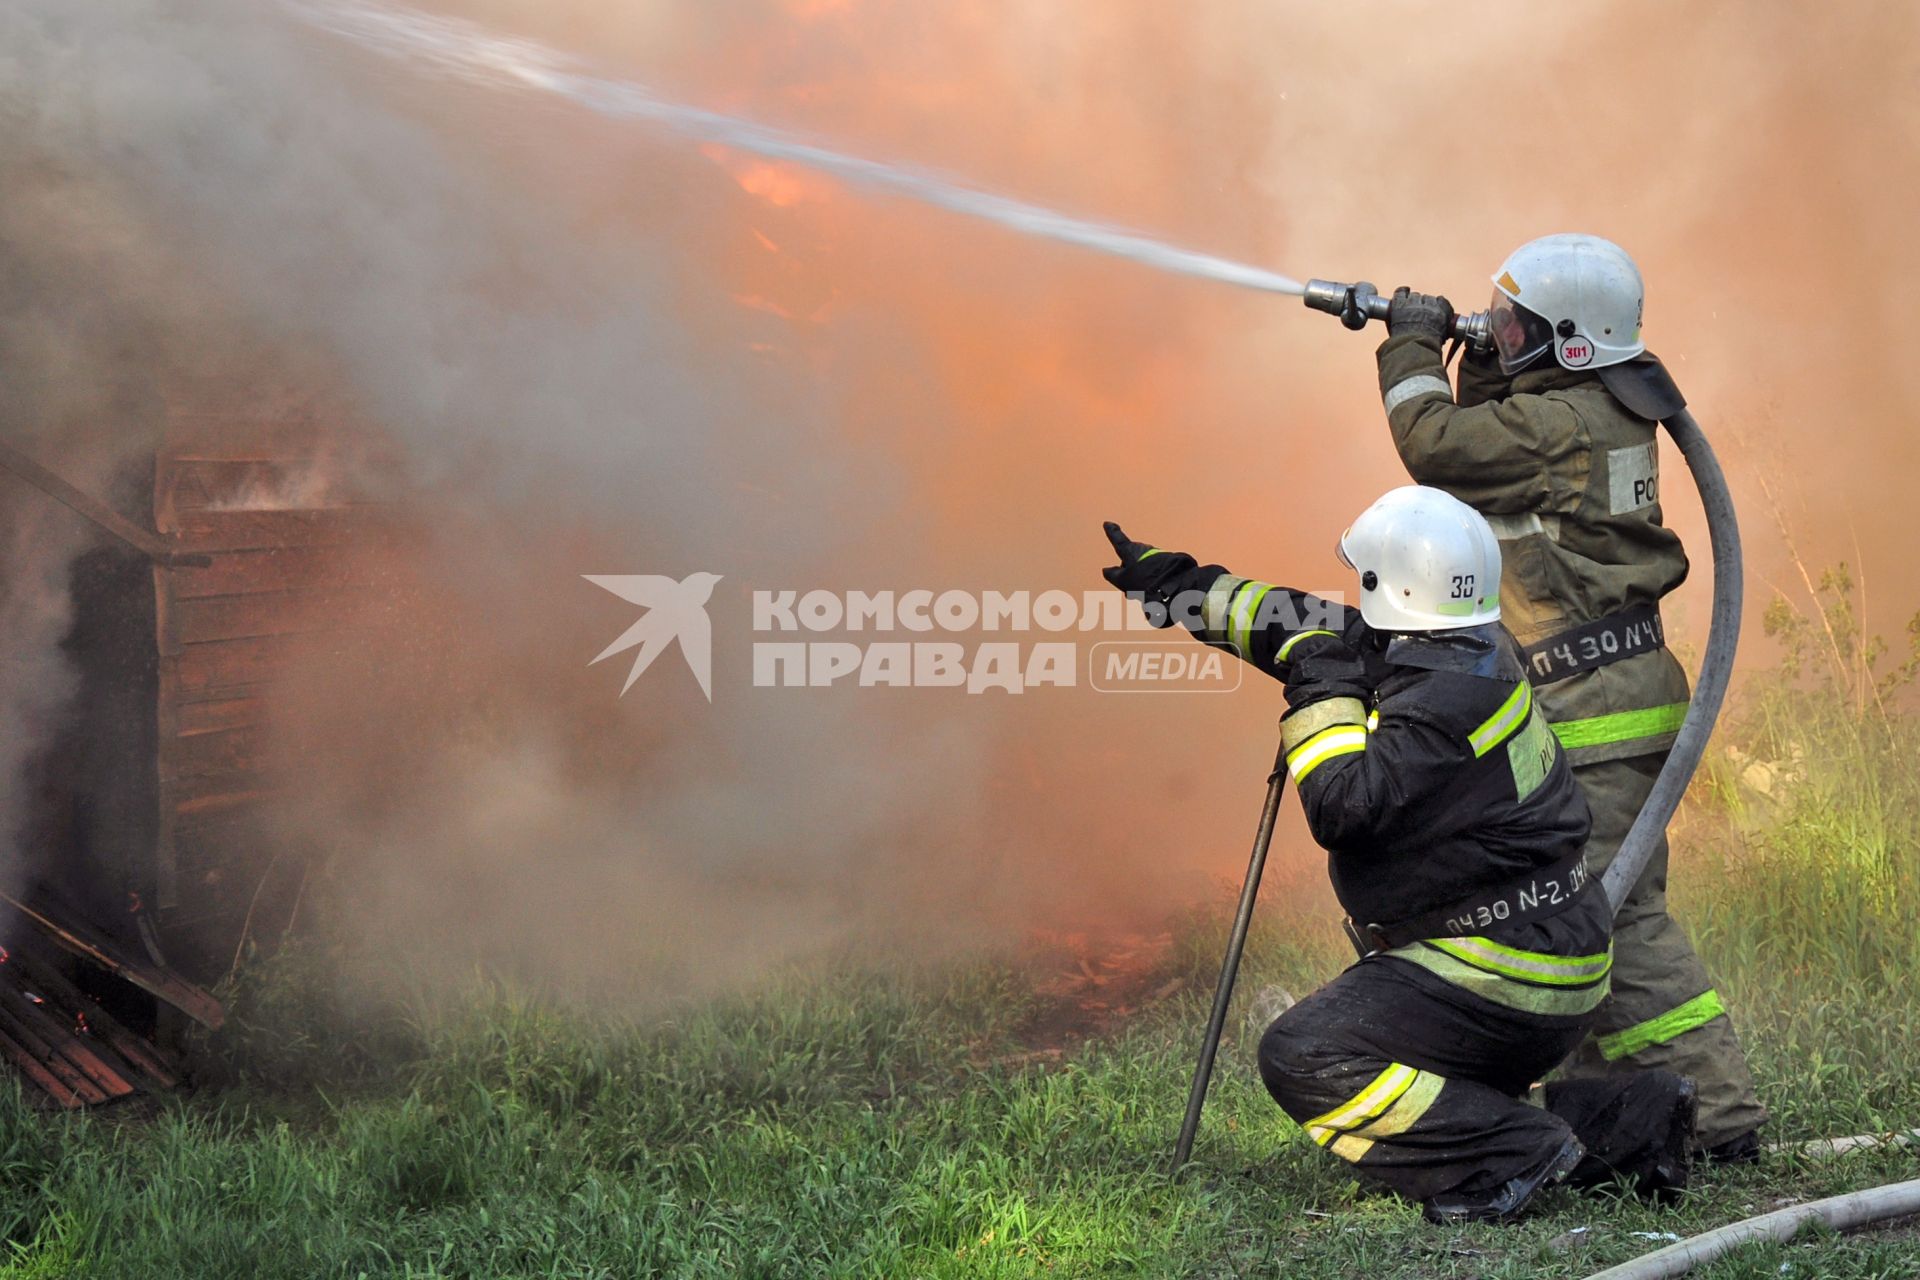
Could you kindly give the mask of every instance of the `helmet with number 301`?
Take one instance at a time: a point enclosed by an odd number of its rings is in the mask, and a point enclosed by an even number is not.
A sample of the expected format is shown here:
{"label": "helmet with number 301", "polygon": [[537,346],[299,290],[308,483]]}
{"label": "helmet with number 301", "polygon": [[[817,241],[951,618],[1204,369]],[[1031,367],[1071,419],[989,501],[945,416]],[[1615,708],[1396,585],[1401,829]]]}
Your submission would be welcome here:
{"label": "helmet with number 301", "polygon": [[1499,587],[1502,564],[1499,545],[1486,519],[1468,505],[1441,490],[1423,486],[1405,486],[1389,491],[1358,517],[1338,541],[1339,560],[1360,574],[1360,611],[1365,622],[1378,631],[1428,632],[1473,627],[1500,619]]}
{"label": "helmet with number 301", "polygon": [[1617,244],[1585,234],[1558,234],[1536,239],[1514,251],[1492,278],[1495,285],[1490,320],[1493,340],[1502,370],[1510,375],[1532,365],[1550,348],[1558,364],[1567,369],[1597,369],[1631,360],[1646,350],[1641,331],[1644,294],[1641,276],[1633,260]]}

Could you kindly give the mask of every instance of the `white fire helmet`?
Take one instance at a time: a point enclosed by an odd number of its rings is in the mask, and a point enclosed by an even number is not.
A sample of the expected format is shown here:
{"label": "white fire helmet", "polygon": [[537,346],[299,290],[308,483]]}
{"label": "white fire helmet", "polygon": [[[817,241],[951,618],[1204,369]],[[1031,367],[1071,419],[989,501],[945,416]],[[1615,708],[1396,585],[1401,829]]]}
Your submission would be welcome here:
{"label": "white fire helmet", "polygon": [[1360,574],[1360,611],[1365,622],[1377,631],[1426,632],[1464,628],[1499,620],[1500,547],[1484,516],[1444,491],[1424,486],[1405,486],[1389,491],[1360,515],[1341,537],[1336,550],[1341,561]]}
{"label": "white fire helmet", "polygon": [[1560,366],[1570,369],[1596,369],[1628,361],[1646,350],[1641,335],[1643,283],[1635,263],[1621,248],[1607,240],[1585,234],[1558,234],[1536,239],[1514,251],[1493,277],[1492,335],[1503,372],[1513,374],[1551,347]]}

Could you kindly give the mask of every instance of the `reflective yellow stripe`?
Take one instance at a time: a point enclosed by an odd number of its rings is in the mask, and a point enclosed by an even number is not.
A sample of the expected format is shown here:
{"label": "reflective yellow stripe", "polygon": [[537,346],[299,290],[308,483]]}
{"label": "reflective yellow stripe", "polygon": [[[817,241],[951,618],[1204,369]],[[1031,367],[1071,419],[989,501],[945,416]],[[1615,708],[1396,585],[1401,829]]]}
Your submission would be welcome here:
{"label": "reflective yellow stripe", "polygon": [[1252,589],[1239,593],[1230,608],[1229,625],[1229,641],[1242,657],[1249,655],[1251,632],[1260,602],[1272,588],[1271,584],[1260,582],[1251,582],[1246,585]]}
{"label": "reflective yellow stripe", "polygon": [[1369,1152],[1377,1141],[1407,1132],[1427,1112],[1439,1095],[1446,1082],[1444,1077],[1425,1071],[1418,1071],[1414,1080],[1378,1119],[1365,1125],[1358,1133],[1346,1133],[1334,1140],[1330,1148],[1336,1155],[1356,1163]]}
{"label": "reflective yellow stripe", "polygon": [[1534,981],[1514,979],[1479,967],[1424,943],[1413,943],[1384,954],[1419,966],[1450,983],[1488,1001],[1525,1012],[1552,1017],[1579,1016],[1590,1012],[1604,1000],[1610,988],[1610,978],[1604,974],[1588,986],[1537,985]]}
{"label": "reflective yellow stripe", "polygon": [[1148,558],[1163,553],[1163,550],[1159,548],[1150,548],[1142,553],[1138,559],[1139,561],[1143,561]]}
{"label": "reflective yellow stripe", "polygon": [[1431,945],[1464,962],[1492,973],[1522,981],[1551,985],[1584,985],[1607,975],[1611,965],[1611,951],[1591,956],[1566,957],[1524,951],[1504,946],[1478,936],[1428,940]]}
{"label": "reflective yellow stripe", "polygon": [[1689,704],[1683,702],[1651,708],[1622,712],[1555,723],[1551,727],[1567,750],[1660,736],[1677,732],[1684,720]]}
{"label": "reflective yellow stripe", "polygon": [[1380,720],[1380,715],[1378,709],[1376,708],[1369,712],[1366,721],[1366,726],[1369,732],[1377,730]]}
{"label": "reflective yellow stripe", "polygon": [[1230,607],[1234,594],[1249,580],[1232,574],[1221,574],[1210,586],[1204,599],[1202,618],[1203,624],[1203,639],[1213,643],[1224,643],[1229,639]]}
{"label": "reflective yellow stripe", "polygon": [[1287,755],[1287,763],[1289,772],[1297,784],[1304,781],[1311,772],[1324,762],[1341,755],[1364,752],[1367,746],[1367,731],[1364,725],[1341,725],[1326,729],[1308,739]]}
{"label": "reflective yellow stripe", "polygon": [[1523,724],[1532,706],[1530,685],[1523,680],[1514,689],[1499,709],[1468,736],[1477,758],[1484,756]]}
{"label": "reflective yellow stripe", "polygon": [[1335,633],[1328,630],[1308,630],[1296,634],[1283,643],[1275,657],[1276,662],[1287,660],[1293,649],[1299,642],[1310,636],[1327,636],[1332,637]]}
{"label": "reflective yellow stripe", "polygon": [[1349,1102],[1312,1120],[1304,1126],[1311,1139],[1343,1158],[1358,1163],[1378,1141],[1409,1131],[1430,1108],[1446,1083],[1444,1077],[1396,1063],[1390,1065]]}
{"label": "reflective yellow stripe", "polygon": [[1390,1065],[1349,1101],[1309,1121],[1303,1126],[1317,1144],[1324,1146],[1335,1136],[1379,1115],[1409,1088],[1417,1074],[1416,1069],[1396,1063]]}
{"label": "reflective yellow stripe", "polygon": [[1710,990],[1665,1013],[1612,1034],[1596,1038],[1596,1045],[1606,1060],[1613,1061],[1671,1041],[1725,1014],[1726,1010],[1716,990]]}

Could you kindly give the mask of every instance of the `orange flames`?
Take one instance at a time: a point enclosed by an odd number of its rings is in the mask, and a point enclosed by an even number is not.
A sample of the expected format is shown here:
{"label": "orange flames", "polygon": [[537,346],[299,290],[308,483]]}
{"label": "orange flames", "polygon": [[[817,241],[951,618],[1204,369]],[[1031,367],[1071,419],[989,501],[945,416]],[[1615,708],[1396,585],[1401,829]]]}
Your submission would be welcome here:
{"label": "orange flames", "polygon": [[[988,188],[1300,274],[1361,275],[1451,292],[1467,306],[1506,250],[1543,231],[1591,228],[1629,244],[1652,280],[1648,329],[1695,399],[1741,431],[1726,457],[1738,487],[1763,451],[1744,424],[1796,417],[1868,421],[1905,388],[1893,360],[1859,369],[1835,331],[1782,350],[1770,298],[1781,280],[1898,277],[1870,266],[1904,202],[1856,201],[1846,235],[1819,233],[1826,197],[1778,189],[1778,155],[1825,174],[1888,144],[1822,89],[1819,58],[1777,85],[1755,74],[1792,20],[1726,21],[1642,3],[1629,40],[1523,15],[1480,40],[1455,10],[1431,5],[1388,27],[1324,8],[1103,5],[1040,13],[1021,5],[883,6],[844,0],[765,0],[659,27],[579,3],[516,14],[529,33],[608,60],[676,97],[828,139],[851,152],[962,174]],[[759,540],[726,545],[728,609],[757,586],[1101,591],[1102,519],[1245,573],[1314,589],[1342,586],[1327,547],[1355,510],[1404,477],[1381,420],[1371,345],[1289,302],[1181,279],[850,188],[797,167],[647,133],[583,130],[568,157],[546,132],[485,139],[504,186],[572,211],[613,249],[670,263],[664,305],[718,401],[767,368],[749,410],[783,423],[803,463],[773,475],[751,468],[751,444],[717,437],[713,472],[685,476]],[[407,641],[431,694],[386,671],[366,683],[371,718],[404,705],[426,742],[392,767],[369,750],[351,789],[358,812],[406,813],[410,787],[453,787],[436,772],[477,739],[508,739],[527,775],[674,805],[738,805],[742,836],[715,855],[746,886],[829,902],[825,917],[967,903],[976,933],[1032,924],[1152,933],[1167,904],[1203,893],[1229,904],[1272,756],[1280,689],[1253,672],[1233,696],[1148,699],[1090,693],[857,695],[787,776],[713,782],[738,747],[717,730],[691,762],[680,744],[728,711],[683,701],[666,663],[624,704],[583,665],[605,635],[555,636],[559,618],[599,627],[551,572],[650,570],[643,517],[551,528],[551,513],[519,523],[487,573],[497,613],[451,605]],[[1432,104],[1497,81],[1517,100],[1564,102],[1560,119],[1607,119],[1609,139],[1517,136],[1502,166],[1464,165],[1436,140]],[[791,794],[856,763],[865,742],[939,744],[909,770],[889,756],[867,781],[898,804],[867,823],[822,818]],[[1323,866],[1288,804],[1265,894],[1321,900]],[[1685,54],[1700,39],[1730,42],[1754,58],[1730,95]],[[1823,441],[1815,469],[1839,472],[1878,449],[1912,452],[1906,433]],[[831,829],[846,847],[798,856],[757,843],[790,825]],[[1356,101],[1348,70],[1358,55],[1405,70]],[[1705,543],[1689,496],[1670,514],[1701,559]],[[482,731],[463,734],[459,698],[491,702]],[[554,704],[566,710],[537,742],[510,738]],[[1105,1002],[1096,958],[1064,984]],[[611,164],[597,147],[650,147],[645,165]],[[1752,377],[1755,351],[1808,362]],[[1703,106],[1689,131],[1666,127],[1685,101]],[[1670,85],[1675,93],[1625,96],[1625,83]],[[1856,465],[1847,485],[1900,470]],[[425,804],[406,833],[432,838]]]}
{"label": "orange flames", "polygon": [[[830,197],[837,185],[830,179],[793,164],[769,161],[741,154],[724,147],[709,144],[701,147],[702,153],[726,170],[742,190],[781,210],[805,203],[824,201]],[[774,247],[762,238],[768,248]]]}

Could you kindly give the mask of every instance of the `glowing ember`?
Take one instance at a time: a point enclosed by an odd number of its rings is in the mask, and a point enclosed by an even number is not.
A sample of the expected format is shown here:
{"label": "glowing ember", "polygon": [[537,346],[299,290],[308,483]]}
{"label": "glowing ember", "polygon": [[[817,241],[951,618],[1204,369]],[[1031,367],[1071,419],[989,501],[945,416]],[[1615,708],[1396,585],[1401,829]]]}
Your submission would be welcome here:
{"label": "glowing ember", "polygon": [[29,991],[22,993],[29,1001],[37,1005],[44,1005],[45,1001],[43,997],[35,993]]}
{"label": "glowing ember", "polygon": [[1125,933],[1090,939],[1086,933],[1056,933],[1039,930],[1032,940],[1060,967],[1034,986],[1039,994],[1074,1003],[1084,1010],[1125,1012],[1163,999],[1180,985],[1177,980],[1155,983],[1173,950],[1170,933],[1151,935]]}
{"label": "glowing ember", "polygon": [[85,1013],[82,1011],[76,1014],[76,1032],[79,1034],[91,1034],[91,1028],[89,1024]]}
{"label": "glowing ember", "polygon": [[702,147],[703,152],[726,168],[742,190],[778,208],[789,208],[804,202],[825,200],[830,193],[831,184],[817,175],[788,164],[740,159],[732,156],[721,147]]}

